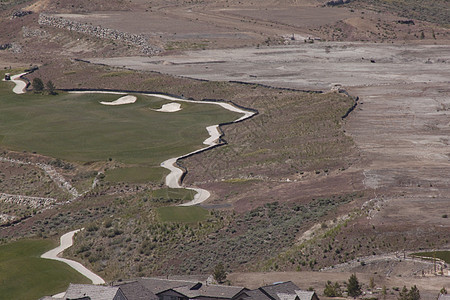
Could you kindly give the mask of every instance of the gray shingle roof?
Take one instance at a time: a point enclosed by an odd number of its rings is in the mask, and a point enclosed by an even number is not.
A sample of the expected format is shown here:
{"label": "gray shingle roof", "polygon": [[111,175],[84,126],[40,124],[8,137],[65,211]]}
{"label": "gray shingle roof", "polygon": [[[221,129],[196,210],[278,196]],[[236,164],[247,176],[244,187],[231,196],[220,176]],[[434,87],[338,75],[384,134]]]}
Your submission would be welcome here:
{"label": "gray shingle roof", "polygon": [[298,295],[300,300],[312,300],[315,293],[314,291],[310,291],[296,290],[296,294]]}
{"label": "gray shingle roof", "polygon": [[242,287],[229,286],[217,285],[203,285],[198,289],[191,290],[188,286],[175,288],[173,290],[186,296],[190,298],[194,298],[202,296],[205,297],[214,297],[218,298],[231,299],[245,289]]}
{"label": "gray shingle roof", "polygon": [[144,287],[156,295],[165,291],[172,290],[178,293],[185,295],[190,298],[194,298],[202,296],[205,297],[212,297],[230,299],[245,289],[242,287],[206,284],[198,281],[165,279],[161,278],[140,278],[136,280]]}
{"label": "gray shingle roof", "polygon": [[300,290],[300,288],[290,281],[285,282],[277,283],[271,285],[267,285],[259,288],[260,291],[267,295],[270,299],[279,300],[281,300],[280,299],[277,294],[287,294],[296,295],[296,290]]}
{"label": "gray shingle roof", "polygon": [[135,281],[134,282],[120,283],[116,286],[119,286],[125,296],[129,300],[158,300],[159,298],[152,292],[143,286],[141,282]]}
{"label": "gray shingle roof", "polygon": [[271,298],[269,297],[261,291],[258,289],[254,289],[256,290],[246,291],[246,294],[250,297],[246,299],[248,300],[271,300]]}
{"label": "gray shingle roof", "polygon": [[299,298],[297,294],[290,294],[282,293],[278,293],[277,295],[280,300],[299,300]]}
{"label": "gray shingle roof", "polygon": [[177,280],[157,278],[140,278],[136,280],[139,282],[146,288],[155,294],[171,289],[175,289],[174,288],[187,286],[190,288],[197,284],[198,283],[197,281]]}
{"label": "gray shingle roof", "polygon": [[101,286],[97,285],[83,284],[70,284],[65,294],[63,299],[80,299],[88,297],[92,300],[113,300],[119,292],[119,287]]}

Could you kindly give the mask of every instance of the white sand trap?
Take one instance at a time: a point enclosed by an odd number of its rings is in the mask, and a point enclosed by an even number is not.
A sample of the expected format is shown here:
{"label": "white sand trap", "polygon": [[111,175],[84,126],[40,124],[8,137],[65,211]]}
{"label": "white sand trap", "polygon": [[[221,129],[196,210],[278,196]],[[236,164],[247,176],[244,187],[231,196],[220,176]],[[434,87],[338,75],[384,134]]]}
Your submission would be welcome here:
{"label": "white sand trap", "polygon": [[181,104],[175,102],[171,102],[173,103],[164,104],[161,108],[156,110],[156,111],[163,112],[173,112],[180,111],[181,109]]}
{"label": "white sand trap", "polygon": [[118,105],[131,104],[136,102],[137,98],[136,96],[128,95],[121,97],[118,99],[114,101],[110,102],[103,102],[105,101],[100,102],[100,104],[107,105]]}
{"label": "white sand trap", "polygon": [[67,233],[61,236],[60,241],[60,246],[57,247],[41,255],[41,258],[55,260],[63,262],[67,264],[74,269],[83,275],[91,280],[93,284],[104,284],[105,282],[103,279],[88,269],[78,262],[71,260],[59,257],[62,252],[73,245],[73,238],[74,234],[80,231],[82,229],[78,229]]}

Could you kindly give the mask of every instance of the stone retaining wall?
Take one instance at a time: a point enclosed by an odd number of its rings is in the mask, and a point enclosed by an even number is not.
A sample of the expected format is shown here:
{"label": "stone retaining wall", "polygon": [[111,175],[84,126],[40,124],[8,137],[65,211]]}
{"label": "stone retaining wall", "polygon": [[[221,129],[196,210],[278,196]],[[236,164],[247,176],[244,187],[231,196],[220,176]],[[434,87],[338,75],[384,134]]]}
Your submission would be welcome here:
{"label": "stone retaining wall", "polygon": [[96,26],[71,20],[65,19],[64,18],[47,14],[41,13],[38,22],[41,25],[45,25],[77,32],[100,38],[121,41],[133,45],[138,46],[144,54],[153,55],[161,51],[157,47],[149,44],[147,38],[141,34],[132,34],[108,28],[104,28],[100,26]]}
{"label": "stone retaining wall", "polygon": [[19,195],[13,195],[4,193],[0,193],[0,201],[3,202],[12,203],[25,206],[28,206],[32,208],[41,208],[46,207],[56,202],[56,199],[50,198],[39,197],[35,197]]}

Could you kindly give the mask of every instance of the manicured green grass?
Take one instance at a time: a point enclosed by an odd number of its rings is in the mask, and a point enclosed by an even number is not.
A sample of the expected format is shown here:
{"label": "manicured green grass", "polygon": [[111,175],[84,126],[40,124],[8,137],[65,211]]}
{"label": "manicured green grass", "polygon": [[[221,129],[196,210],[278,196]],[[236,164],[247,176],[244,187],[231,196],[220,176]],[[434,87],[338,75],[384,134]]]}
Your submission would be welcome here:
{"label": "manicured green grass", "polygon": [[153,182],[157,184],[164,182],[165,177],[169,172],[169,170],[158,167],[129,167],[127,168],[118,168],[109,170],[105,172],[105,180],[112,182],[123,182],[138,183]]}
{"label": "manicured green grass", "polygon": [[196,193],[195,191],[181,188],[180,189],[166,188],[160,188],[162,189],[153,190],[151,195],[153,201],[165,203],[178,202],[185,202],[193,200],[194,197]]}
{"label": "manicured green grass", "polygon": [[51,260],[43,259],[39,258],[40,255],[55,246],[55,242],[48,240],[22,240],[0,246],[0,298],[20,300],[38,299],[43,296],[48,295],[52,295],[64,291],[70,283],[91,283],[88,279],[77,272],[64,263]]}
{"label": "manicured green grass", "polygon": [[439,259],[443,260],[447,263],[450,263],[450,251],[435,251],[433,252],[427,252],[413,253],[412,255],[425,257],[428,258],[433,258],[435,257]]}
{"label": "manicured green grass", "polygon": [[138,95],[137,103],[117,106],[106,106],[99,103],[101,101],[114,101],[121,95],[99,94],[75,94],[61,93],[56,96],[28,94],[18,95],[12,93],[12,84],[8,82],[0,82],[0,128],[1,144],[7,148],[20,151],[25,150],[71,161],[95,161],[111,159],[126,163],[158,167],[161,162],[171,157],[178,156],[203,147],[202,143],[208,136],[205,127],[215,124],[236,119],[239,115],[214,105],[183,103],[181,111],[174,113],[165,113],[152,111],[153,102],[160,102],[162,99]]}
{"label": "manicured green grass", "polygon": [[198,206],[191,206],[189,207],[163,207],[156,209],[162,222],[168,222],[192,223],[206,220],[208,218],[209,214],[208,210]]}

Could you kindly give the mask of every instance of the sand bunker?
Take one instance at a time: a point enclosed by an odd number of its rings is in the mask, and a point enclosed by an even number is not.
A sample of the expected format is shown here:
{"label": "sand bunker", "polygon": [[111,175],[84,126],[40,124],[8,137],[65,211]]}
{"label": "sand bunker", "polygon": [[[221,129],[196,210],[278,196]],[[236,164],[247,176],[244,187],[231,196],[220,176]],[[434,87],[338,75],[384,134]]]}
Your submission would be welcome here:
{"label": "sand bunker", "polygon": [[101,104],[106,105],[118,105],[131,104],[136,102],[137,98],[136,96],[128,95],[121,97],[118,99],[114,101],[110,102],[103,102],[105,101],[100,102]]}
{"label": "sand bunker", "polygon": [[173,112],[180,111],[181,109],[181,105],[179,103],[173,102],[172,103],[164,104],[161,108],[156,110],[156,111],[163,112]]}

